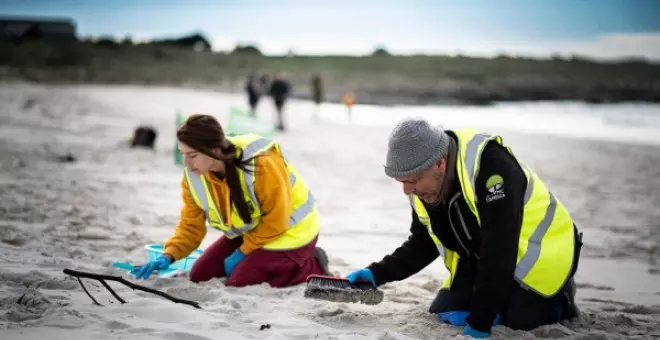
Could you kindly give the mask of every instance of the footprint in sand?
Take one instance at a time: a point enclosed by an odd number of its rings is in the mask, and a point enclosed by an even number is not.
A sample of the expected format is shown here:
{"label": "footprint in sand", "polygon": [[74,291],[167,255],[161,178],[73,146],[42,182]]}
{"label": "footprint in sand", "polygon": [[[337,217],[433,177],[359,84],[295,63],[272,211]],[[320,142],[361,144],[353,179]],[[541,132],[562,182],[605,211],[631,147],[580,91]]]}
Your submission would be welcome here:
{"label": "footprint in sand", "polygon": [[144,327],[139,327],[135,328],[131,328],[127,329],[127,333],[135,334],[136,333],[151,333],[149,334],[156,332],[156,330],[152,328]]}
{"label": "footprint in sand", "polygon": [[38,283],[46,280],[51,277],[47,275],[38,271],[31,271],[26,273],[16,273],[10,272],[0,273],[0,281],[8,281],[20,284],[26,287],[31,287]]}
{"label": "footprint in sand", "polygon": [[317,315],[320,317],[325,318],[330,317],[334,317],[338,315],[346,313],[345,312],[345,311],[339,308],[335,308],[337,309],[327,310],[323,310],[319,311]]}
{"label": "footprint in sand", "polygon": [[39,282],[34,286],[41,289],[52,290],[74,290],[78,288],[79,284],[71,278],[60,278],[52,277]]}
{"label": "footprint in sand", "polygon": [[229,323],[220,321],[218,322],[216,322],[212,323],[210,328],[213,329],[220,329],[229,328],[231,325]]}
{"label": "footprint in sand", "polygon": [[553,325],[542,326],[535,329],[530,332],[539,338],[548,338],[557,339],[569,337],[575,335],[575,332],[565,326],[558,324],[551,324]]}
{"label": "footprint in sand", "polygon": [[81,241],[105,241],[109,240],[113,237],[110,231],[104,230],[100,228],[87,228],[80,231],[76,234],[76,240]]}
{"label": "footprint in sand", "polygon": [[7,224],[2,224],[0,227],[0,242],[14,246],[20,247],[26,244],[30,240],[27,234],[21,231],[15,227],[11,225]]}
{"label": "footprint in sand", "polygon": [[435,293],[439,291],[442,285],[442,282],[438,280],[430,280],[419,286],[421,288],[431,293]]}
{"label": "footprint in sand", "polygon": [[603,285],[597,285],[586,283],[576,283],[576,287],[579,289],[591,289],[605,291],[612,291],[616,290],[612,287]]}
{"label": "footprint in sand", "polygon": [[634,314],[645,315],[660,315],[660,306],[649,306],[639,305],[636,305],[632,306],[621,309],[622,312]]}
{"label": "footprint in sand", "polygon": [[181,288],[171,288],[167,289],[168,293],[182,299],[190,300],[200,302],[209,302],[217,300],[222,294],[218,291],[214,291],[206,287],[183,287]]}
{"label": "footprint in sand", "polygon": [[29,289],[20,295],[14,295],[0,300],[0,309],[9,309],[9,311],[0,317],[2,319],[12,322],[20,322],[38,319],[42,317],[50,308],[54,306],[54,303],[36,289]]}
{"label": "footprint in sand", "polygon": [[117,321],[111,321],[109,322],[108,322],[104,325],[110,330],[121,330],[131,328],[131,327],[129,324]]}

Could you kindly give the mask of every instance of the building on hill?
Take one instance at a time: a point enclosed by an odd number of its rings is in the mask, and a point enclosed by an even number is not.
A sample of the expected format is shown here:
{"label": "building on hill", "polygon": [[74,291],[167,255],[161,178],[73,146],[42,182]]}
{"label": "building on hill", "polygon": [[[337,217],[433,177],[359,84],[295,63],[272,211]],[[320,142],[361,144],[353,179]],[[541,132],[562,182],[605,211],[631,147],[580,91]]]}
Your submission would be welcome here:
{"label": "building on hill", "polygon": [[206,52],[211,51],[212,46],[209,41],[205,37],[200,34],[194,34],[172,39],[153,40],[152,43],[158,45],[164,45],[188,48],[198,52]]}
{"label": "building on hill", "polygon": [[12,40],[19,41],[37,39],[76,39],[76,25],[73,20],[66,18],[49,18],[27,17],[18,17],[0,16],[0,40]]}

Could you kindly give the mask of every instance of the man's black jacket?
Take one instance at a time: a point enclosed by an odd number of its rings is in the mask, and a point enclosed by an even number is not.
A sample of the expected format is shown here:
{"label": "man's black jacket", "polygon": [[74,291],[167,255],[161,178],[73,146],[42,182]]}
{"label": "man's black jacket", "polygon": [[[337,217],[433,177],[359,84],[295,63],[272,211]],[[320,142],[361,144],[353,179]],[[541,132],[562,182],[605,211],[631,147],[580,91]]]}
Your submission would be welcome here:
{"label": "man's black jacket", "polygon": [[[485,331],[489,330],[496,315],[506,304],[512,285],[517,258],[518,242],[522,219],[524,193],[526,188],[526,178],[520,166],[515,159],[505,148],[491,141],[483,151],[476,181],[477,208],[481,219],[481,227],[469,209],[462,195],[457,177],[454,183],[448,183],[451,187],[448,198],[437,206],[425,205],[430,217],[433,230],[445,247],[458,253],[461,258],[472,257],[472,263],[476,263],[476,277],[468,322],[475,329]],[[378,285],[393,281],[403,280],[425,268],[439,256],[437,248],[413,210],[411,233],[408,239],[390,255],[385,256],[380,262],[371,264],[368,268],[372,271]],[[497,190],[489,191],[486,184],[489,178],[496,175],[502,176],[502,186]]]}

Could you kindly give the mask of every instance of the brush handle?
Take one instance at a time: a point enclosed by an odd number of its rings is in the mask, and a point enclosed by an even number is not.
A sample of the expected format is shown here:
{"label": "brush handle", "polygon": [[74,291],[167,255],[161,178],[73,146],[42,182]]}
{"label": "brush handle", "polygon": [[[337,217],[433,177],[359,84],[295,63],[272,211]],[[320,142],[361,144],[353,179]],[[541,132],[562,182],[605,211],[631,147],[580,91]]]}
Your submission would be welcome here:
{"label": "brush handle", "polygon": [[[338,276],[339,275],[333,276],[329,276],[316,274],[312,274],[307,277],[307,281],[314,279],[332,280],[345,282],[349,283],[348,279]],[[366,280],[356,280],[353,284],[357,284],[361,283],[373,285],[372,281]]]}

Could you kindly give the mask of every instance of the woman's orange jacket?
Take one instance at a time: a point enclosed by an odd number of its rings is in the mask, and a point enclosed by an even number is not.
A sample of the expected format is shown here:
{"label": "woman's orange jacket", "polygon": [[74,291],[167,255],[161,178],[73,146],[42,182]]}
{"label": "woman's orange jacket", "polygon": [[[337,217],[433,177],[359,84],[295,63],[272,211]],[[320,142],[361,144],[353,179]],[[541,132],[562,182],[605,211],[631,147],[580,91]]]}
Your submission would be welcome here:
{"label": "woman's orange jacket", "polygon": [[[288,230],[289,214],[292,209],[291,189],[288,170],[282,156],[274,150],[272,150],[256,158],[255,177],[255,192],[263,214],[258,225],[242,236],[243,240],[240,250],[246,255],[259,248],[268,242],[277,238]],[[189,191],[187,182],[184,176],[181,183],[183,204],[180,215],[180,219],[176,227],[174,235],[166,242],[164,252],[172,256],[177,260],[182,259],[198,248],[207,232],[205,212],[194,201]],[[225,179],[220,179],[208,172],[203,175],[207,180],[215,202],[225,221],[231,224],[231,217],[229,188]]]}

